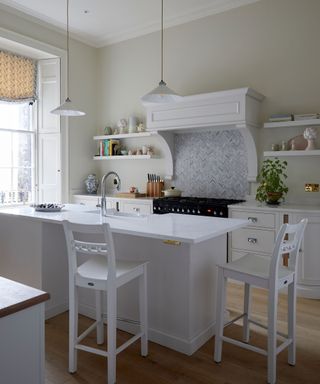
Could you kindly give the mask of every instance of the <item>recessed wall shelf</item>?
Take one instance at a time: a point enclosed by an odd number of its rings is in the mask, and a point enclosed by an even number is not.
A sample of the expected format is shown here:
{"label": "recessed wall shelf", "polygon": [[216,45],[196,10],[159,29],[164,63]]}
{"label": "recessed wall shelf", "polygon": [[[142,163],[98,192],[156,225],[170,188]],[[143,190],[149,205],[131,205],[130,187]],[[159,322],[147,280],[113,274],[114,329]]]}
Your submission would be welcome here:
{"label": "recessed wall shelf", "polygon": [[264,153],[264,157],[292,157],[297,156],[295,157],[302,156],[320,156],[320,149],[316,150],[298,150],[278,151],[265,151]]}
{"label": "recessed wall shelf", "polygon": [[315,126],[319,126],[320,128],[320,119],[310,119],[306,120],[289,121],[281,122],[268,122],[264,123],[264,128],[289,128],[296,127]]}

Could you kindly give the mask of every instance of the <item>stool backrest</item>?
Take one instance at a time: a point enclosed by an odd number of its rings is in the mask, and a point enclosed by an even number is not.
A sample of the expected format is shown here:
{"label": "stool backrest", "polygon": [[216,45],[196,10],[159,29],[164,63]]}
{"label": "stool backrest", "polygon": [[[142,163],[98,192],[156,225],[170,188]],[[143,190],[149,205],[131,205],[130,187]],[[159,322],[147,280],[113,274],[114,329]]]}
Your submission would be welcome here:
{"label": "stool backrest", "polygon": [[63,225],[66,239],[68,255],[69,277],[69,281],[74,281],[74,277],[76,273],[79,262],[78,259],[80,255],[86,255],[89,257],[95,257],[100,254],[106,258],[108,265],[108,284],[112,285],[116,277],[116,271],[115,254],[113,238],[108,222],[100,225],[91,225],[79,224],[64,220]]}
{"label": "stool backrest", "polygon": [[289,254],[289,260],[290,260],[288,268],[296,273],[298,263],[298,259],[300,248],[301,243],[308,219],[304,218],[299,223],[295,224],[283,224],[278,232],[273,252],[269,273],[270,279],[276,282],[278,277],[278,271],[280,264],[282,261],[282,255]]}

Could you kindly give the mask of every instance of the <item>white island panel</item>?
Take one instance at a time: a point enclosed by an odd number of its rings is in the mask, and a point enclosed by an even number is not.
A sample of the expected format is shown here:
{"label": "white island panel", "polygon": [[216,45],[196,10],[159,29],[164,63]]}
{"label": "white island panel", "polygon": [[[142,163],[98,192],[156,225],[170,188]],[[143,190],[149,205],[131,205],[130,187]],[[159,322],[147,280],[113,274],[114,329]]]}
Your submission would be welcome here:
{"label": "white island panel", "polygon": [[[1,248],[0,269],[5,277],[12,278],[49,292],[51,297],[46,304],[46,316],[50,317],[67,309],[68,285],[66,245],[61,220],[66,219],[80,223],[93,224],[109,222],[114,233],[117,259],[148,260],[148,284],[149,330],[150,340],[184,353],[191,354],[196,350],[214,334],[215,308],[216,263],[226,261],[226,233],[246,225],[248,221],[239,219],[225,219],[172,214],[147,216],[142,218],[105,218],[96,213],[87,213],[88,207],[70,205],[58,213],[35,212],[31,207],[0,210],[0,228],[7,228],[0,235]],[[129,331],[134,331],[138,320],[136,293],[137,286],[135,281],[127,287],[119,290],[118,311],[118,324],[120,328]],[[94,313],[92,304],[94,300],[90,293],[80,293],[80,312],[92,317]],[[17,227],[21,236],[16,237]],[[27,265],[30,273],[25,273]]]}

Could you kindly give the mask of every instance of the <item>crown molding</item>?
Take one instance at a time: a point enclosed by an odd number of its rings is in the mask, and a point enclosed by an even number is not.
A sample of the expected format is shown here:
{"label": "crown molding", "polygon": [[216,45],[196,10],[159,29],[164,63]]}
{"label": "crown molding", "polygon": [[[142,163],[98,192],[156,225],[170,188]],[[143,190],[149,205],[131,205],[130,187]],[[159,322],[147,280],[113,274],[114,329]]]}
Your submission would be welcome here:
{"label": "crown molding", "polygon": [[[96,48],[101,48],[105,46],[121,42],[155,32],[160,30],[160,24],[158,19],[144,24],[136,28],[130,28],[126,30],[116,31],[114,33],[100,36],[94,36],[87,34],[82,31],[70,28],[70,36],[74,39]],[[261,1],[262,0],[215,0],[209,5],[199,7],[191,11],[187,11],[178,16],[174,17],[166,16],[165,24],[165,28],[173,27],[206,17],[225,12],[229,10]],[[56,32],[65,34],[65,30],[66,26],[49,17],[24,7],[17,3],[12,1],[2,0],[2,4],[0,4],[0,8],[12,14],[16,15],[29,21]],[[12,3],[16,4],[13,9]]]}

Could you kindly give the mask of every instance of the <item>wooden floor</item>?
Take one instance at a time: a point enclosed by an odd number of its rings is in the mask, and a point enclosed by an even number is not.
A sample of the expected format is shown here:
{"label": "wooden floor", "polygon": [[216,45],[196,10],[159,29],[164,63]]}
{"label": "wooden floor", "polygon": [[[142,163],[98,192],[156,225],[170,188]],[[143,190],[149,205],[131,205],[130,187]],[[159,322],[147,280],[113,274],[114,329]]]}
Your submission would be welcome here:
{"label": "wooden floor", "polygon": [[[218,365],[213,362],[214,337],[203,346],[203,347],[190,357],[150,342],[148,357],[144,358],[139,355],[140,343],[136,343],[118,355],[117,362],[117,384],[167,384],[171,383],[182,384],[251,384],[266,383],[266,358],[249,351],[224,343],[223,348],[222,364]],[[278,384],[320,384],[320,300],[299,299],[297,307],[297,364],[294,368],[287,364],[287,350],[283,351],[278,357]],[[103,357],[79,351],[78,373],[72,375],[67,372],[68,348],[68,319],[66,313],[46,321],[46,384],[81,384],[90,383],[95,384],[106,383],[106,362]],[[228,307],[233,315],[240,312],[243,294],[241,287],[229,283],[228,294]],[[255,289],[253,293],[254,300],[252,310],[255,318],[266,321],[266,296],[264,291]],[[286,331],[285,323],[286,315],[286,295],[280,296],[278,323],[279,330]],[[251,340],[258,346],[266,346],[265,331],[254,327]],[[241,337],[241,330],[238,324],[234,324],[226,329],[225,333],[233,337]],[[86,317],[81,317],[80,326],[85,326],[90,322]],[[118,338],[120,342],[127,338],[127,334],[119,331]],[[88,341],[89,345],[94,342],[94,335]]]}

